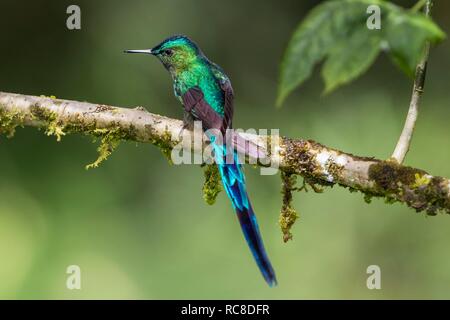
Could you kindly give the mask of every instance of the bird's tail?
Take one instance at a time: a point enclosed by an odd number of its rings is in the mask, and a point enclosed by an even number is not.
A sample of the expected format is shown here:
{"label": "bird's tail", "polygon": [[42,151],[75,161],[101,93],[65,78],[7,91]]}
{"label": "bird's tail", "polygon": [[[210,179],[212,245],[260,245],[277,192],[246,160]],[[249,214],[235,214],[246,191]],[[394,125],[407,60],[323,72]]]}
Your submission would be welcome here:
{"label": "bird's tail", "polygon": [[215,159],[218,166],[224,188],[227,194],[230,199],[238,217],[245,238],[250,248],[256,262],[265,280],[271,287],[277,284],[275,274],[264,247],[262,239],[256,218],[247,194],[245,180],[241,165],[238,161],[238,155],[236,151],[232,150],[228,150],[228,152],[233,152],[232,161],[226,161],[226,154],[227,150],[224,146],[220,146],[212,142],[215,155]]}

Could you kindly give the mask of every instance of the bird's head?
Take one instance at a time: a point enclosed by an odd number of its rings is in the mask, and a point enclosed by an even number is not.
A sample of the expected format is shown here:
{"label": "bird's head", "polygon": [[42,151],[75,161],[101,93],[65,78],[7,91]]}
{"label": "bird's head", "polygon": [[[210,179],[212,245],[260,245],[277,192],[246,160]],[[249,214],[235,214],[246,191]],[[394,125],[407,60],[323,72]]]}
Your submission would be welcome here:
{"label": "bird's head", "polygon": [[157,57],[171,73],[177,73],[180,71],[187,69],[195,63],[198,57],[203,55],[195,43],[186,36],[178,35],[166,39],[156,46],[151,49],[137,50],[126,50],[125,53],[138,53],[151,54]]}

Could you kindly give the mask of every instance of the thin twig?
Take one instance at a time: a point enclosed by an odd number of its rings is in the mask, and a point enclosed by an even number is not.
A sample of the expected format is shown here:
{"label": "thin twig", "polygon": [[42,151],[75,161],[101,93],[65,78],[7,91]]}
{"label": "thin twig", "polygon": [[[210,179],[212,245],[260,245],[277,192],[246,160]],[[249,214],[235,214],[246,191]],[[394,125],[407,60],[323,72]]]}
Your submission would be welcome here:
{"label": "thin twig", "polygon": [[[427,63],[429,55],[430,43],[426,41],[422,56],[416,68],[415,77],[411,99],[408,112],[403,129],[391,158],[396,160],[399,163],[403,163],[405,157],[409,149],[411,142],[419,110],[419,106],[424,87],[427,67]],[[424,9],[425,16],[430,16],[432,2],[431,0],[427,0]]]}

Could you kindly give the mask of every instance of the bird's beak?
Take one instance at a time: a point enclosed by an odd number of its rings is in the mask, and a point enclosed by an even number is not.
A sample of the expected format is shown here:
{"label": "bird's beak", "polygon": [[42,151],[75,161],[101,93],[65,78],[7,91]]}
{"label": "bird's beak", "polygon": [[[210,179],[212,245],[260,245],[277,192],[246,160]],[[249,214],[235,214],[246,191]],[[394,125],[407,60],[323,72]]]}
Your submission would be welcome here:
{"label": "bird's beak", "polygon": [[153,54],[152,50],[150,49],[145,49],[141,50],[125,50],[124,53],[140,53],[149,54]]}

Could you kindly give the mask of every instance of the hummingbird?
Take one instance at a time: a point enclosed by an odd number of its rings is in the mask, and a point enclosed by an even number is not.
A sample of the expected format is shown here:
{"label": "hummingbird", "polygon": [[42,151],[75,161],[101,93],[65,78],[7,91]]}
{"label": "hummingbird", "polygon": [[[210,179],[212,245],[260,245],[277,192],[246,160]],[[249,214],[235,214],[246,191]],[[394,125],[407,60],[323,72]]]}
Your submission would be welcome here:
{"label": "hummingbird", "polygon": [[[173,82],[173,90],[176,97],[184,108],[183,128],[187,128],[192,126],[193,121],[201,121],[203,129],[207,134],[213,128],[223,134],[232,127],[232,123],[234,104],[234,95],[230,80],[221,67],[210,61],[200,49],[196,43],[186,36],[176,35],[166,39],[156,46],[150,49],[136,50],[125,50],[126,53],[139,53],[152,55],[159,59],[171,75]],[[245,238],[256,262],[265,280],[271,287],[277,285],[276,276],[264,247],[257,220],[248,195],[242,164],[239,164],[237,150],[233,148],[227,148],[226,143],[220,143],[211,135],[210,142],[214,151],[214,158],[220,172],[222,183],[236,213]],[[233,161],[225,161],[229,159]]]}

